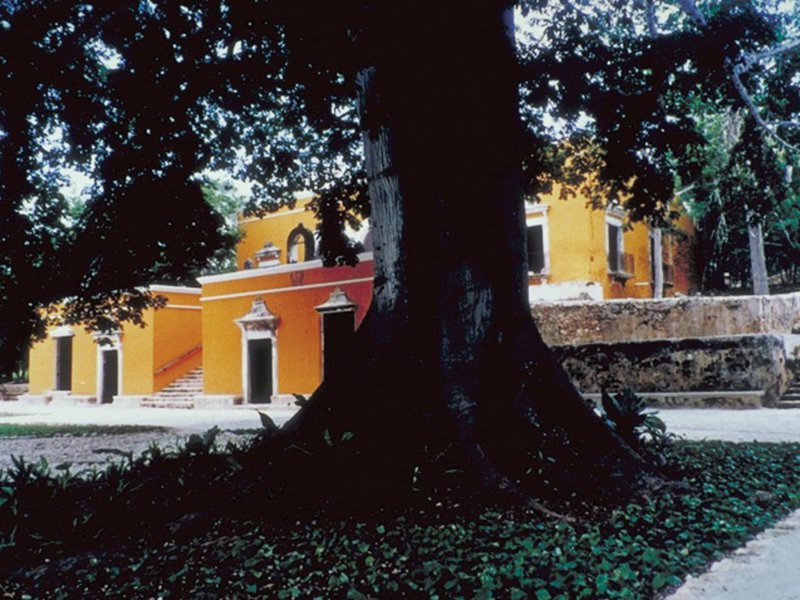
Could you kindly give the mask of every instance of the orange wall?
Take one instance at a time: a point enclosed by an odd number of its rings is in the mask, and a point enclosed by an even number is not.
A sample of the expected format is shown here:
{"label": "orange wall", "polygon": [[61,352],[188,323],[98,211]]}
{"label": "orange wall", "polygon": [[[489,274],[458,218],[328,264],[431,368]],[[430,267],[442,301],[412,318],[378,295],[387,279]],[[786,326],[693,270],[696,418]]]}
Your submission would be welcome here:
{"label": "orange wall", "polygon": [[199,351],[176,363],[172,363],[202,345],[202,320],[199,294],[192,294],[162,291],[161,294],[168,298],[167,306],[155,312],[153,322],[153,356],[152,371],[154,379],[153,391],[157,391],[201,364],[202,355]]}
{"label": "orange wall", "polygon": [[312,232],[317,228],[314,213],[306,208],[312,197],[306,196],[299,199],[294,209],[285,208],[259,219],[253,218],[245,218],[240,221],[240,229],[244,235],[237,247],[237,268],[242,270],[245,259],[249,258],[253,264],[258,265],[254,254],[263,247],[266,242],[271,241],[277,247],[281,249],[280,260],[283,265],[287,262],[287,239],[290,232],[301,223]]}
{"label": "orange wall", "polygon": [[355,267],[322,268],[318,261],[287,267],[276,267],[278,272],[270,273],[271,269],[261,269],[239,273],[240,278],[203,284],[204,390],[207,394],[242,394],[242,332],[234,321],[246,315],[250,310],[254,299],[262,298],[270,311],[280,319],[276,332],[276,356],[278,369],[276,393],[311,393],[321,381],[321,320],[314,307],[327,301],[335,287],[341,287],[352,301],[357,304],[356,322],[360,323],[366,313],[371,297],[372,260],[364,260]]}
{"label": "orange wall", "polygon": [[153,392],[153,327],[154,311],[148,308],[143,315],[146,326],[142,328],[134,325],[129,325],[123,328],[122,341],[122,388],[119,394],[126,395],[145,395]]}

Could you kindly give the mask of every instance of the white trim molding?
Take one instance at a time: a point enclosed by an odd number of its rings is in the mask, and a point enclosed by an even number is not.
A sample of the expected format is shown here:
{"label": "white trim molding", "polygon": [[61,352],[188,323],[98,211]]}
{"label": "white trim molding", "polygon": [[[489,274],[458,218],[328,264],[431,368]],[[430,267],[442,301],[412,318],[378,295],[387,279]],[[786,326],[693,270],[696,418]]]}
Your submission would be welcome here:
{"label": "white trim molding", "polygon": [[162,308],[168,308],[186,310],[202,310],[202,306],[190,305],[168,304]]}
{"label": "white trim molding", "polygon": [[285,292],[326,287],[333,287],[356,283],[370,282],[375,279],[371,276],[367,277],[326,282],[297,286],[257,290],[205,297],[201,298],[201,302],[205,302],[266,295]]}
{"label": "white trim molding", "polygon": [[159,285],[151,285],[147,288],[152,292],[161,293],[175,293],[199,295],[201,294],[201,288],[197,287],[182,286],[164,285],[157,284]]}
{"label": "white trim molding", "polygon": [[53,338],[64,337],[74,337],[75,333],[73,329],[67,325],[63,325],[54,329],[49,333],[49,337]]}
{"label": "white trim molding", "polygon": [[[289,273],[323,267],[321,259],[315,259],[298,263],[291,263],[270,267],[262,267],[243,270],[215,275],[202,276],[197,278],[198,282],[203,285],[256,278],[268,275]],[[358,255],[359,262],[368,262],[373,260],[373,252],[366,252]]]}
{"label": "white trim molding", "polygon": [[526,217],[535,216],[545,216],[549,212],[550,206],[549,204],[544,204],[539,202],[535,202],[526,201],[525,206]]}

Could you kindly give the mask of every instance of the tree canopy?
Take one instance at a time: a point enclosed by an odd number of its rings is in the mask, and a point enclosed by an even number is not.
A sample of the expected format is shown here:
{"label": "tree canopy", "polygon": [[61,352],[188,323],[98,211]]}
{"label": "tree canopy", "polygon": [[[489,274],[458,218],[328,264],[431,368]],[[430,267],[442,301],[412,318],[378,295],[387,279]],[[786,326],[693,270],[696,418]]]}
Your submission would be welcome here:
{"label": "tree canopy", "polygon": [[[306,189],[316,192],[324,260],[352,263],[355,256],[341,232],[342,223],[369,214],[361,131],[373,129],[380,115],[357,112],[358,73],[387,58],[384,41],[391,29],[411,18],[444,28],[423,5],[374,1],[323,2],[195,0],[191,2],[30,0],[6,1],[0,7],[0,300],[5,316],[0,332],[6,371],[31,336],[43,333],[42,308],[67,298],[66,311],[54,317],[106,327],[116,318],[131,318],[152,301],[138,286],[199,270],[218,247],[232,241],[201,192],[205,172],[219,168],[255,183],[248,210],[256,212],[293,202],[294,191]],[[588,187],[587,173],[600,173],[603,186],[586,190],[597,203],[623,198],[633,217],[666,217],[677,174],[684,183],[700,179],[703,167],[690,154],[705,145],[691,103],[716,111],[745,110],[751,138],[787,162],[797,143],[798,86],[797,15],[780,3],[720,2],[556,2],[526,0],[518,6],[518,71],[524,127],[520,139],[526,194],[534,195],[557,179]],[[92,184],[78,208],[64,194],[70,171],[90,175]],[[470,11],[472,3],[451,6],[453,11]],[[766,184],[756,178],[755,191]],[[474,69],[492,68],[476,62]]]}

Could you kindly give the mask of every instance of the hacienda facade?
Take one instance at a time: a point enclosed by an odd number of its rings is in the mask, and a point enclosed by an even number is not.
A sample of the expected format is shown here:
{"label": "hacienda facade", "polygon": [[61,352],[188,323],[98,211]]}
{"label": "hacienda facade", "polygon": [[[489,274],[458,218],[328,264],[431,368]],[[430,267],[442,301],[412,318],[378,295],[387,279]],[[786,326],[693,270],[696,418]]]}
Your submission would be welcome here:
{"label": "hacienda facade", "polygon": [[[237,271],[198,278],[199,287],[152,286],[150,291],[167,297],[165,308],[145,314],[146,328],[131,326],[104,335],[90,334],[75,326],[51,329],[48,339],[34,345],[30,353],[30,397],[47,401],[62,399],[144,406],[196,406],[295,400],[293,394],[310,394],[322,380],[325,371],[344,355],[341,348],[364,318],[371,298],[373,266],[369,234],[362,242],[364,250],[357,265],[324,268],[317,256],[314,214],[305,209],[311,197],[304,197],[291,209],[240,221],[243,236],[237,248]],[[555,190],[552,196],[526,206],[526,218],[529,268],[529,296],[532,302],[576,299],[644,298],[653,296],[653,254],[659,249],[646,225],[627,223],[621,209],[592,210],[580,199],[560,201]],[[665,295],[688,294],[696,287],[691,225],[686,218],[661,239]]]}

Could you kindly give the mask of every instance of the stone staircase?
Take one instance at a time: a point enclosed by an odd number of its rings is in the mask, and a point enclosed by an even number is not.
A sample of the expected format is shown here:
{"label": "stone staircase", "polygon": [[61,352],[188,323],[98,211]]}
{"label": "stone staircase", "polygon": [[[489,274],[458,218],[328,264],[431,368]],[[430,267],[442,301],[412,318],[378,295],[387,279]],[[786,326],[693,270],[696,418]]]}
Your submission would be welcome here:
{"label": "stone staircase", "polygon": [[795,377],[788,388],[775,405],[775,408],[800,408],[800,378]]}
{"label": "stone staircase", "polygon": [[182,377],[171,383],[158,392],[140,401],[140,406],[154,408],[181,408],[190,409],[195,407],[195,400],[197,396],[202,395],[203,391],[203,369],[201,367],[191,371]]}

